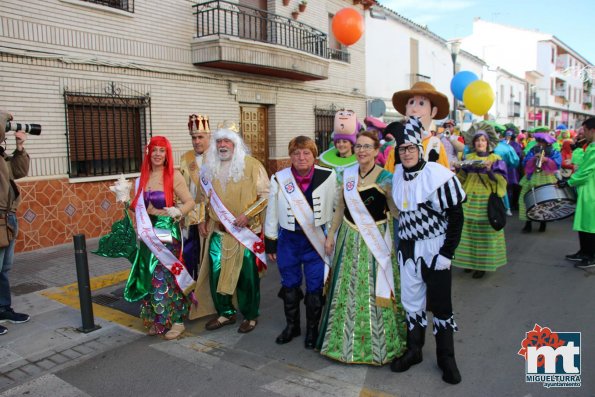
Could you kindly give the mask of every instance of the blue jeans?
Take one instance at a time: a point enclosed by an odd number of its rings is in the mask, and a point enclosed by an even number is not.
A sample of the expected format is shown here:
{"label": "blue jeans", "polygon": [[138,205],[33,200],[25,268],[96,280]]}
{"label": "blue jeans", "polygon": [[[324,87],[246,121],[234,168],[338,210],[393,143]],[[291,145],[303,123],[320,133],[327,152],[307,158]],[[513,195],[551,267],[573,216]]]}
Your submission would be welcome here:
{"label": "blue jeans", "polygon": [[12,267],[14,259],[14,251],[18,229],[16,214],[8,211],[7,216],[7,224],[13,228],[14,233],[13,240],[10,242],[8,247],[0,248],[0,312],[11,308],[11,302],[10,287],[8,277],[8,273]]}

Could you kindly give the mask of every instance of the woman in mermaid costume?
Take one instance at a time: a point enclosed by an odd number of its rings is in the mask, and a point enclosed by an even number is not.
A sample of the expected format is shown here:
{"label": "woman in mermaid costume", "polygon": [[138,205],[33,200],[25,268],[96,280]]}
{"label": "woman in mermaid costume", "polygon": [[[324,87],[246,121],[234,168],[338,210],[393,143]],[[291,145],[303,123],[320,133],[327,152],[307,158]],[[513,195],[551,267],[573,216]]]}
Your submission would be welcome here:
{"label": "woman in mermaid costume", "polygon": [[[181,253],[181,234],[178,221],[194,207],[194,201],[180,172],[173,169],[173,158],[170,143],[165,137],[154,136],[148,146],[137,183],[135,196],[130,206],[135,212],[139,246],[132,260],[132,266],[124,293],[125,300],[132,302],[142,300],[140,316],[148,330],[149,335],[165,334],[165,339],[174,339],[180,336],[184,330],[184,322],[189,310],[190,300],[188,295],[195,285],[184,265]],[[176,208],[176,202],[182,204]]]}

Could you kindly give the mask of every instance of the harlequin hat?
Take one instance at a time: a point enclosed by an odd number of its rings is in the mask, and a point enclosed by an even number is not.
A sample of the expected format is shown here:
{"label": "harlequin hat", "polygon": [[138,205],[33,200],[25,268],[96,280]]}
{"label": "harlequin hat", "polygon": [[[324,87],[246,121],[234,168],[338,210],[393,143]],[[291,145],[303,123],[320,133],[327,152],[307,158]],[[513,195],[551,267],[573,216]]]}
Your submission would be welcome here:
{"label": "harlequin hat", "polygon": [[442,119],[448,116],[450,109],[448,98],[443,94],[437,91],[433,85],[429,83],[421,81],[418,81],[408,90],[399,91],[394,93],[392,99],[393,105],[397,111],[404,115],[406,114],[406,105],[409,99],[414,96],[422,96],[426,97],[430,100],[433,107],[437,107],[437,112],[433,119]]}
{"label": "harlequin hat", "polygon": [[407,143],[411,143],[421,147],[423,127],[419,118],[412,116],[407,121],[404,125],[400,123],[390,123],[391,128],[390,130],[395,138],[397,147]]}

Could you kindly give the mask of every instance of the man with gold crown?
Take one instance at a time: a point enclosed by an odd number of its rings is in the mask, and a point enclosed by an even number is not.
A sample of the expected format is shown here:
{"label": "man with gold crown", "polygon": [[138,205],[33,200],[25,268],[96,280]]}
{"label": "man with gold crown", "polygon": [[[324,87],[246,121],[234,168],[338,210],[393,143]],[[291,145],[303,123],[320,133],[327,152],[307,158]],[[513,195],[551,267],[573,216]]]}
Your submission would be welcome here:
{"label": "man with gold crown", "polygon": [[393,200],[400,213],[398,231],[400,242],[398,248],[398,259],[401,281],[401,300],[407,315],[407,350],[404,355],[393,360],[391,370],[395,372],[406,372],[411,366],[421,362],[427,324],[426,311],[431,308],[433,315],[433,331],[436,341],[437,364],[443,372],[442,380],[455,385],[462,380],[455,361],[453,333],[457,328],[453,315],[451,295],[451,261],[460,240],[464,219],[462,204],[466,196],[457,177],[447,168],[426,160],[422,147],[423,126],[420,119],[412,115],[404,127],[396,133],[396,151],[400,159],[393,176]]}
{"label": "man with gold crown", "polygon": [[236,297],[238,308],[244,319],[237,332],[246,333],[251,331],[256,327],[260,301],[260,290],[259,271],[266,270],[266,256],[264,252],[264,243],[261,237],[264,213],[268,201],[269,189],[269,179],[266,171],[261,163],[250,155],[240,135],[236,124],[232,122],[223,122],[213,134],[200,175],[200,203],[206,205],[205,217],[199,223],[199,231],[205,240],[195,294],[198,300],[193,304],[189,318],[193,319],[214,313],[218,315],[206,323],[206,330],[213,330],[236,323],[237,310],[231,300]]}
{"label": "man with gold crown", "polygon": [[[436,162],[450,169],[448,157],[445,149],[439,138],[435,137],[431,135],[432,125],[434,119],[440,120],[448,116],[449,112],[449,102],[447,97],[443,94],[437,91],[431,83],[423,82],[417,82],[408,90],[397,91],[393,95],[392,102],[396,110],[408,118],[414,116],[419,119],[423,127],[422,143],[424,154],[424,160],[427,162]],[[393,173],[397,156],[394,150],[388,154],[384,168]]]}
{"label": "man with gold crown", "polygon": [[[193,150],[190,150],[183,154],[180,161],[180,170],[194,200],[198,205],[199,179],[200,170],[204,160],[204,155],[209,146],[210,137],[211,133],[210,129],[208,116],[203,117],[202,115],[193,114],[189,116],[188,128],[192,141]],[[186,264],[192,275],[196,279],[198,270],[198,266],[200,255],[200,239],[198,231],[199,211],[199,207],[195,207],[183,220],[184,248],[183,253]]]}

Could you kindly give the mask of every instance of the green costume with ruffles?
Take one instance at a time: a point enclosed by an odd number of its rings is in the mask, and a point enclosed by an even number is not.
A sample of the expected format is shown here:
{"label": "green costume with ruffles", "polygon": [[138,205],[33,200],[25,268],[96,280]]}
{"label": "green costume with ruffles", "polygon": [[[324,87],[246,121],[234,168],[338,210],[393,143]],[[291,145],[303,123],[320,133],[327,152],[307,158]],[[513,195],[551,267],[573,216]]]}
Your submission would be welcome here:
{"label": "green costume with ruffles", "polygon": [[[391,258],[393,270],[395,300],[389,303],[389,307],[382,307],[376,304],[375,289],[378,265],[372,253],[354,224],[344,217],[337,236],[335,254],[332,265],[332,279],[327,297],[327,305],[323,314],[318,345],[321,354],[338,361],[353,364],[383,365],[402,355],[406,347],[406,330],[405,313],[400,301],[400,281],[396,255],[392,251]],[[377,189],[389,193],[392,174],[383,170],[377,178],[375,184],[357,187],[361,195],[367,190]],[[386,200],[383,204],[377,200],[380,195],[376,194],[363,201],[369,205],[373,202],[374,206],[386,206]],[[387,221],[378,226],[383,236],[387,227],[392,231],[391,224]]]}
{"label": "green costume with ruffles", "polygon": [[[189,299],[176,284],[174,277],[166,267],[161,264],[144,242],[140,241],[140,245],[136,253],[124,291],[124,298],[130,302],[142,300],[140,316],[147,328],[154,325],[157,332],[162,333],[171,327],[175,323],[182,323],[187,316],[191,305]],[[154,228],[163,229],[171,231],[173,243],[164,243],[165,247],[176,257],[180,257],[180,248],[181,234],[178,222],[168,216],[148,215]]]}

